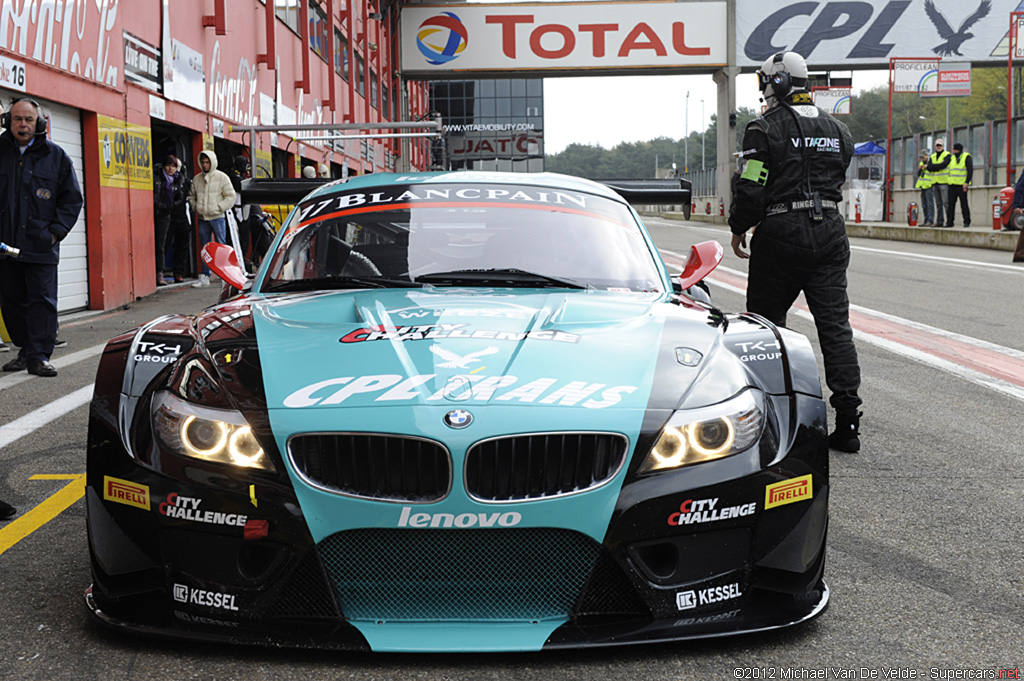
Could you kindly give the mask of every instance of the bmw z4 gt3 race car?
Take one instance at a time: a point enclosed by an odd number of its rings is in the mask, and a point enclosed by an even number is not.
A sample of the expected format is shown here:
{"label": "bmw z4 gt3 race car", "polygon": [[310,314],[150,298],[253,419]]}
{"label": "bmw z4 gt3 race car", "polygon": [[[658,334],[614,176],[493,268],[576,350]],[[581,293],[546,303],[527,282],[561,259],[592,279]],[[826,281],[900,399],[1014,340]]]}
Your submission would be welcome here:
{"label": "bmw z4 gt3 race car", "polygon": [[695,246],[675,283],[639,217],[620,192],[598,183],[554,174],[452,173],[373,174],[318,187],[298,202],[255,276],[244,273],[232,248],[214,243],[203,254],[226,283],[220,302],[198,314],[162,317],[110,341],[102,357],[89,414],[87,510],[93,581],[85,600],[100,622],[139,633],[228,642],[382,651],[503,651],[638,643],[759,631],[801,623],[825,611],[829,594],[823,578],[829,485],[825,413],[813,351],[805,338],[750,314],[721,312],[694,285],[718,265],[723,251],[714,241]]}

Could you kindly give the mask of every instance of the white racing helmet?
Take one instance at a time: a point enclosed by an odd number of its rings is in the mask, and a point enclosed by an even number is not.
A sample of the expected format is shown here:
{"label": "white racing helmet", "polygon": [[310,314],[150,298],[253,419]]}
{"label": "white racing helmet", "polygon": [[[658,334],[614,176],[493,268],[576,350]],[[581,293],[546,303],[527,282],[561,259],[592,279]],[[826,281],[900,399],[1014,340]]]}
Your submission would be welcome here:
{"label": "white racing helmet", "polygon": [[808,77],[807,65],[803,57],[795,52],[780,52],[768,58],[757,72],[758,84],[766,102],[770,106],[775,106],[784,97],[794,91],[806,89]]}

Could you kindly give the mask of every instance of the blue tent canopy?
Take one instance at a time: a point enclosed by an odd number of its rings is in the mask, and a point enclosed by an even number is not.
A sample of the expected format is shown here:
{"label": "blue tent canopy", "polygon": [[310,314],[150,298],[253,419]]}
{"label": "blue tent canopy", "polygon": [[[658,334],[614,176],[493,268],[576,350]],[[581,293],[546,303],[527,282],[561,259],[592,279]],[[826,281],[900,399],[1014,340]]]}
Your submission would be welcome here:
{"label": "blue tent canopy", "polygon": [[878,145],[872,141],[855,144],[854,150],[854,154],[858,155],[886,154],[885,148]]}

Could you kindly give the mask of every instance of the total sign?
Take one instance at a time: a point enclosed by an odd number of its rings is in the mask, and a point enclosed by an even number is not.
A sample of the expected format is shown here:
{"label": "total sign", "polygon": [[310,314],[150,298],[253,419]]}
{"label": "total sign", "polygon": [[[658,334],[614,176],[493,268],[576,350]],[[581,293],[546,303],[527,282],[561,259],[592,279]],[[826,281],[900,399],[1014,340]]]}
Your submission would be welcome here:
{"label": "total sign", "polygon": [[403,7],[401,17],[402,71],[407,75],[461,72],[559,71],[585,69],[593,75],[630,69],[659,69],[712,68],[726,64],[726,2],[697,2],[555,3],[500,5],[412,5]]}

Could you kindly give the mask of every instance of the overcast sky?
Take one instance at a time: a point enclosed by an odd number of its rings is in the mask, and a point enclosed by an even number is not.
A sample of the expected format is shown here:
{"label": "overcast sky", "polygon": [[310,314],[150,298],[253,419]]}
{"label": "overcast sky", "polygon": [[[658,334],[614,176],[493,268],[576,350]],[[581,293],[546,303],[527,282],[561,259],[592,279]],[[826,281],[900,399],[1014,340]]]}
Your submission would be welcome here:
{"label": "overcast sky", "polygon": [[[711,76],[643,76],[564,78],[546,78],[544,87],[545,153],[556,154],[572,143],[599,145],[609,149],[622,142],[644,141],[660,137],[683,139],[687,132],[686,95],[689,90],[688,127],[690,131],[704,130],[716,110],[717,91]],[[759,111],[761,106],[755,75],[747,74],[737,77],[737,105]],[[857,71],[852,74],[854,93],[888,83],[888,70],[880,71]]]}

